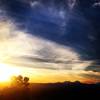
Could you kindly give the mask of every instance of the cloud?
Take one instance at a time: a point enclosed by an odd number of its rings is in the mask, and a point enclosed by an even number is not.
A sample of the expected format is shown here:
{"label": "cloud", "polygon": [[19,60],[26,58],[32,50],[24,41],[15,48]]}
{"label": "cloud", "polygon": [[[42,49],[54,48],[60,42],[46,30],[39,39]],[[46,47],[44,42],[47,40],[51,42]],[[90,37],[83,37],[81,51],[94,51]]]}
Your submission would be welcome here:
{"label": "cloud", "polygon": [[92,83],[92,81],[95,82],[100,82],[100,73],[89,71],[87,72],[86,72],[80,75],[81,76],[87,78],[85,79],[90,79],[91,81]]}
{"label": "cloud", "polygon": [[3,62],[11,64],[15,64],[15,65],[28,67],[50,69],[51,67],[51,69],[72,70],[82,70],[92,62],[89,61],[83,61],[80,59],[80,55],[77,53],[71,48],[67,46],[60,45],[51,41],[43,39],[39,37],[37,37],[33,35],[28,34],[27,32],[23,31],[17,29],[13,22],[7,19],[8,20],[2,20],[0,23],[0,29],[1,27],[0,34],[0,56],[0,61]]}
{"label": "cloud", "polygon": [[[66,20],[65,22],[66,16],[66,11],[62,5],[61,4],[61,2],[59,2],[59,4],[56,3],[55,5],[55,2],[53,0],[51,1],[46,1],[48,2],[44,1],[37,1],[39,0],[30,2],[31,7],[32,11],[31,13],[34,15],[34,12],[36,12],[38,17],[40,18],[39,19],[40,19],[44,21],[47,20],[46,23],[49,19],[49,22],[57,24],[61,27],[64,27],[66,24]],[[58,8],[57,9],[57,5],[60,5]],[[40,17],[38,16],[42,16]],[[42,17],[42,19],[41,18]]]}
{"label": "cloud", "polygon": [[31,0],[30,5],[32,8],[37,6],[41,6],[40,2],[38,1],[32,1]]}
{"label": "cloud", "polygon": [[96,2],[93,4],[93,7],[100,7],[100,1]]}
{"label": "cloud", "polygon": [[86,70],[87,71],[100,72],[100,61],[98,60],[94,60],[94,61],[90,66],[86,67],[85,71]]}
{"label": "cloud", "polygon": [[70,9],[73,9],[77,2],[77,0],[66,0],[68,1],[68,5]]}

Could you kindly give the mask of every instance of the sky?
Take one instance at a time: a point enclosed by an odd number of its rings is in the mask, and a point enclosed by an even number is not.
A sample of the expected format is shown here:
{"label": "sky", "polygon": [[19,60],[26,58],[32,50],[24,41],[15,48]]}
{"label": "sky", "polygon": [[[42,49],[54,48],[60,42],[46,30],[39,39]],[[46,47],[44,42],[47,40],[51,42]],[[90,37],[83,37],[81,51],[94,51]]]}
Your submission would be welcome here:
{"label": "sky", "polygon": [[[99,9],[100,11],[100,1],[98,0],[42,0],[10,0],[9,2],[6,0],[0,0],[0,73],[5,69],[7,70],[5,71],[10,73],[6,75],[16,74],[20,74],[24,75],[29,76],[32,82],[40,83],[51,82],[75,81],[88,82],[100,82],[100,62],[99,64],[100,55],[99,50],[100,52],[100,47],[99,45],[100,41],[99,36],[100,38],[100,25],[99,20],[100,14]],[[14,69],[15,67],[16,69],[11,71],[11,69]],[[14,71],[18,69],[18,72]]]}

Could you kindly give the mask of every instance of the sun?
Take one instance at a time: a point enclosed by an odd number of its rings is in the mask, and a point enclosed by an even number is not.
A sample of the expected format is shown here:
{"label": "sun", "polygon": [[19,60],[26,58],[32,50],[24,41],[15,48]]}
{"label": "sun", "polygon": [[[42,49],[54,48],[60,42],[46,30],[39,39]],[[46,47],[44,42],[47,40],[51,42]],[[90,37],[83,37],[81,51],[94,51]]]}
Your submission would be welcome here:
{"label": "sun", "polygon": [[16,67],[11,66],[7,64],[4,64],[0,63],[0,82],[9,82],[10,81],[12,76],[17,75],[21,74],[20,73],[20,69]]}

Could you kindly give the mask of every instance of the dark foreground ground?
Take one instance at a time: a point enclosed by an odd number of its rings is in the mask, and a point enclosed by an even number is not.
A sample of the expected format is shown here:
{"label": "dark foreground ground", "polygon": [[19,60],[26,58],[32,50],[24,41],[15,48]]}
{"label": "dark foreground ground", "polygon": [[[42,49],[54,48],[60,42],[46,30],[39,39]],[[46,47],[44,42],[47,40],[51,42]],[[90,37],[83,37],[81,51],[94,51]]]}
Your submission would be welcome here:
{"label": "dark foreground ground", "polygon": [[18,86],[16,87],[12,87],[6,88],[0,91],[0,100],[67,100],[78,99],[82,100],[81,99],[85,100],[85,99],[87,100],[87,97],[94,98],[94,100],[100,100],[100,84],[90,84],[92,85],[87,84],[73,83],[55,83],[53,84],[31,84],[27,87]]}

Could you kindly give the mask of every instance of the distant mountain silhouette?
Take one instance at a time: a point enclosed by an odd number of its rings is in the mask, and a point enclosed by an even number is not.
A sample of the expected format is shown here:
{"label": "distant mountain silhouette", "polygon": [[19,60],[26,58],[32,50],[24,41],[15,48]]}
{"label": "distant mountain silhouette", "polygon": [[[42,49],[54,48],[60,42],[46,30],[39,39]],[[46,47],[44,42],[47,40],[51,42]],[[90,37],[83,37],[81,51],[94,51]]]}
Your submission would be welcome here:
{"label": "distant mountain silhouette", "polygon": [[80,83],[79,81],[73,82],[66,81],[62,83],[58,82],[59,83],[29,83],[31,84],[27,87],[23,87],[19,86],[15,87],[12,86],[8,88],[3,89],[5,90],[0,90],[0,100],[65,100],[70,99],[68,100],[77,99],[87,99],[87,97],[92,98],[100,98],[99,93],[100,95],[100,83],[92,84],[88,84]]}

